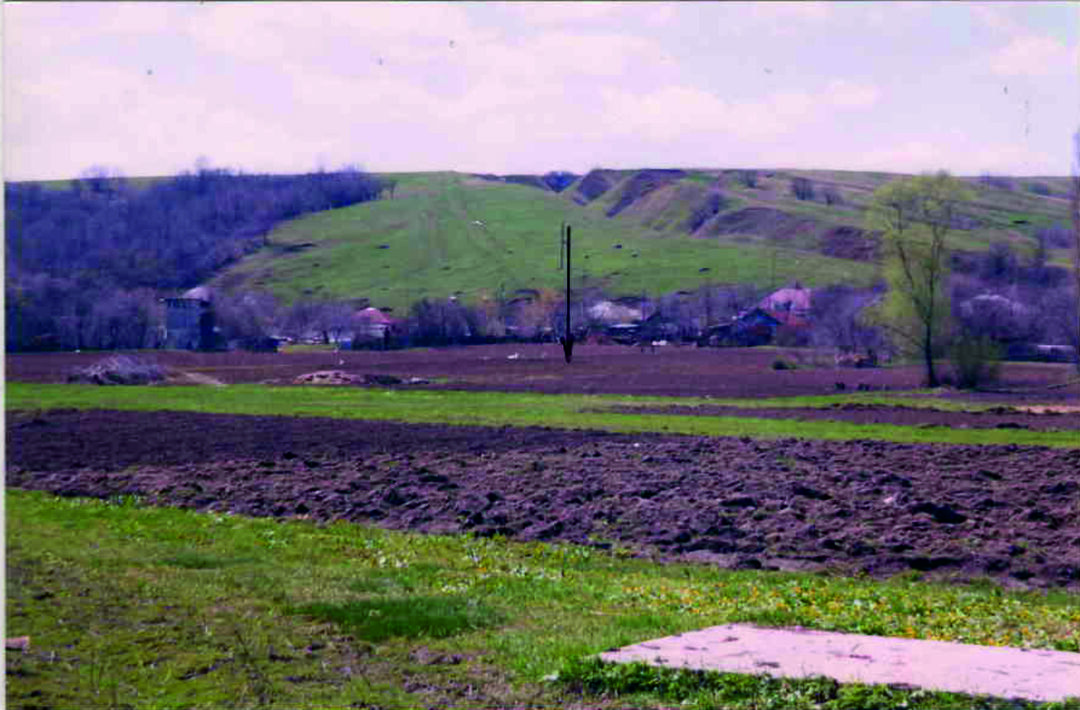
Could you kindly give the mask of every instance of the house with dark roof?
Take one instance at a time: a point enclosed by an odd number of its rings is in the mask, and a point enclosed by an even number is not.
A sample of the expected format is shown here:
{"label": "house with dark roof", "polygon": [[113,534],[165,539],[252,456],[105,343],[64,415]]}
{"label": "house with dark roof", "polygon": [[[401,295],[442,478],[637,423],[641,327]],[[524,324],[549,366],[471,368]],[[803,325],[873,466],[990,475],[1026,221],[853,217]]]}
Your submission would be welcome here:
{"label": "house with dark roof", "polygon": [[770,344],[781,322],[766,310],[757,307],[740,314],[730,322],[713,326],[705,330],[698,342],[702,346],[706,345],[724,347],[749,347]]}

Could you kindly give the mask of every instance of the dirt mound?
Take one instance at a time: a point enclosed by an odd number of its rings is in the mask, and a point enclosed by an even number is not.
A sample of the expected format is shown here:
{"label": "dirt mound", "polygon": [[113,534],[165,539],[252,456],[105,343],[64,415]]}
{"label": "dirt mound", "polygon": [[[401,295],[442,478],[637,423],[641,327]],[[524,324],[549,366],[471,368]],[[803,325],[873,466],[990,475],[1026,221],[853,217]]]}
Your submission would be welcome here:
{"label": "dirt mound", "polygon": [[862,261],[871,261],[877,259],[879,246],[879,240],[877,235],[856,227],[843,225],[826,230],[820,237],[820,251],[824,254],[832,257]]}
{"label": "dirt mound", "polygon": [[114,355],[102,359],[88,366],[75,368],[69,374],[66,380],[70,383],[95,384],[104,386],[109,385],[144,385],[166,380],[166,369],[155,363],[142,358],[124,355]]}
{"label": "dirt mound", "polygon": [[618,200],[606,213],[606,217],[613,217],[656,190],[679,180],[685,176],[685,172],[680,170],[645,170],[639,172],[627,181],[621,191]]}
{"label": "dirt mound", "polygon": [[388,422],[156,412],[52,411],[8,417],[8,485],[72,496],[143,495],[149,503],[261,516],[308,516],[317,520],[345,519],[426,532],[501,535],[521,540],[559,540],[602,547],[621,545],[644,554],[693,559],[736,568],[832,569],[884,576],[911,570],[936,576],[992,576],[1011,583],[1080,587],[1080,510],[1076,505],[1080,451],[1015,446],[916,445],[869,441],[841,442],[629,435],[560,430],[402,425]]}
{"label": "dirt mound", "polygon": [[707,235],[740,234],[757,235],[780,241],[787,241],[796,237],[809,236],[817,233],[821,225],[815,219],[795,216],[776,209],[764,207],[750,207],[729,213],[722,214],[710,223],[704,231]]}
{"label": "dirt mound", "polygon": [[343,371],[337,370],[327,370],[299,375],[293,379],[294,384],[335,385],[342,385],[353,384],[358,378]]}

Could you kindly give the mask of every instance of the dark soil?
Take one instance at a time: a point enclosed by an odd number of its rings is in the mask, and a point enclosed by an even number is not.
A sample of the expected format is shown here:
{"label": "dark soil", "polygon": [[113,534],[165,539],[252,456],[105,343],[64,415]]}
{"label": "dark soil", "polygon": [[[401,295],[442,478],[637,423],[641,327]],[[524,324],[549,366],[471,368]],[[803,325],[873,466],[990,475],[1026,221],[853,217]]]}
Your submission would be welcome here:
{"label": "dark soil", "polygon": [[[286,385],[299,375],[321,370],[342,370],[362,380],[365,375],[393,375],[403,379],[418,377],[435,381],[426,388],[439,388],[574,393],[735,397],[756,397],[833,394],[860,389],[898,391],[919,388],[923,375],[918,366],[858,370],[814,367],[808,352],[758,348],[706,348],[667,346],[644,351],[634,346],[580,344],[575,347],[573,364],[565,364],[559,344],[515,344],[392,351],[289,353],[200,353],[171,351],[138,354],[172,370],[213,377],[225,383],[264,382]],[[1080,381],[1065,389],[1046,389],[1076,372],[1071,365],[1004,363],[999,388],[1027,393],[976,395],[982,401],[1018,402],[1024,399],[1080,404]],[[65,382],[72,369],[94,363],[111,353],[65,353],[7,354],[5,376],[10,381]],[[798,360],[799,369],[778,371],[771,368],[776,359]]]}
{"label": "dark soil", "polygon": [[862,571],[881,577],[908,570],[949,577],[990,576],[1012,584],[1080,587],[1080,451],[1011,446],[908,445],[883,442],[766,441],[526,429],[423,426],[321,419],[154,412],[51,411],[40,414],[10,413],[7,421],[8,485],[72,496],[142,495],[150,503],[264,516],[354,520],[396,529],[502,535],[521,540],[558,540],[606,547],[614,544],[664,558],[689,558],[730,567]]}
{"label": "dark soil", "polygon": [[825,408],[746,408],[713,406],[611,407],[604,410],[631,413],[651,413],[693,416],[742,417],[754,418],[839,421],[861,424],[888,424],[923,427],[948,427],[956,429],[1080,430],[1080,411],[1033,413],[1006,407],[996,407],[989,410],[956,412],[908,407],[871,405],[847,403]]}

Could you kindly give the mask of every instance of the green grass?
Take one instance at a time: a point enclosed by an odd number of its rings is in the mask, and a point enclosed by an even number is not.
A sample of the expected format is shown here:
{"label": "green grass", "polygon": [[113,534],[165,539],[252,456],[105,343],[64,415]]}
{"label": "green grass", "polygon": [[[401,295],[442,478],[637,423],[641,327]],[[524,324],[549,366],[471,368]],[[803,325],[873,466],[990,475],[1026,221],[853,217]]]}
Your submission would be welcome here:
{"label": "green grass", "polygon": [[[248,258],[219,278],[221,283],[231,283],[242,275],[250,286],[268,289],[287,302],[303,297],[365,297],[400,314],[421,297],[444,299],[454,293],[471,302],[495,297],[502,286],[510,298],[518,288],[561,289],[565,273],[558,270],[559,226],[564,220],[573,226],[574,261],[577,284],[603,285],[613,294],[659,293],[695,288],[703,283],[762,281],[772,274],[772,249],[753,244],[741,245],[653,230],[635,219],[608,219],[597,211],[579,207],[566,196],[518,185],[485,182],[452,173],[401,176],[396,198],[307,216],[278,226],[269,237],[271,246]],[[838,282],[867,286],[876,274],[872,265],[825,257],[816,253],[784,249],[776,261],[777,279],[799,279],[813,286]],[[314,244],[302,252],[284,254],[284,246]],[[675,216],[656,215],[675,227]]]}
{"label": "green grass", "polygon": [[5,407],[9,410],[44,410],[62,408],[150,411],[171,410],[238,414],[304,416],[486,426],[535,426],[574,429],[596,429],[617,432],[649,432],[711,436],[748,436],[758,438],[796,438],[838,440],[872,439],[908,443],[1007,444],[1080,448],[1076,431],[1042,431],[922,427],[742,417],[716,417],[610,411],[613,406],[679,404],[730,404],[752,410],[753,406],[828,406],[837,402],[901,403],[927,407],[934,402],[857,395],[795,398],[788,400],[729,400],[619,396],[613,395],[556,395],[525,393],[339,388],[270,387],[256,384],[215,388],[176,386],[154,388],[20,383],[7,383]]}
{"label": "green grass", "polygon": [[[1075,651],[1080,650],[1080,596],[1008,592],[990,584],[955,586],[926,584],[907,576],[887,582],[837,577],[722,570],[706,566],[662,565],[583,547],[399,533],[341,522],[280,521],[145,506],[131,496],[99,501],[12,490],[6,496],[7,637],[30,636],[31,653],[8,653],[7,699],[10,706],[139,708],[300,707],[427,707],[444,701],[454,707],[559,706],[582,701],[576,689],[585,688],[587,707],[627,707],[620,698],[644,698],[633,706],[648,707],[672,695],[705,708],[713,697],[734,708],[790,707],[825,681],[769,682],[757,677],[663,679],[665,671],[597,668],[586,659],[608,648],[716,624],[738,622]],[[827,708],[880,692],[911,707],[971,707],[952,696],[853,685],[838,691],[826,682],[819,692],[834,695]],[[471,704],[462,689],[475,690]]]}

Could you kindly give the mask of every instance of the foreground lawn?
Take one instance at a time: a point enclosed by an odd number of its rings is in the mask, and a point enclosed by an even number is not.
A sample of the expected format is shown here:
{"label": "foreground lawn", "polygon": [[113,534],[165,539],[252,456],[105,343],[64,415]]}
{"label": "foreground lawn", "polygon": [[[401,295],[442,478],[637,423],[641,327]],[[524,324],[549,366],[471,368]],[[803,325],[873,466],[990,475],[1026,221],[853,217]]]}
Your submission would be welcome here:
{"label": "foreground lawn", "polygon": [[829,683],[821,679],[795,682],[729,675],[677,673],[634,667],[610,669],[587,660],[603,649],[715,624],[740,621],[876,634],[1080,651],[1080,596],[1063,594],[1007,593],[992,585],[932,586],[907,577],[890,582],[657,564],[582,547],[397,533],[353,524],[257,519],[140,506],[135,498],[98,501],[7,491],[7,637],[30,636],[30,651],[7,654],[9,706],[142,708],[293,707],[504,707],[508,706],[651,707],[674,700],[690,707],[1026,707],[951,695]]}
{"label": "foreground lawn", "polygon": [[[876,424],[752,418],[752,406],[822,407],[841,402],[918,405],[923,407],[958,408],[960,404],[877,395],[804,397],[785,399],[737,400],[486,392],[337,388],[270,387],[254,384],[221,388],[197,387],[101,387],[90,385],[35,384],[13,382],[6,385],[7,410],[43,410],[57,408],[104,409],[150,411],[163,410],[262,415],[312,416],[427,423],[493,426],[538,426],[573,429],[597,429],[618,432],[653,432],[715,436],[749,436],[757,438],[800,438],[839,440],[872,439],[908,443],[1009,444],[1080,448],[1080,439],[1075,431],[1058,432],[1017,430],[929,428]],[[701,417],[604,411],[605,407],[629,405],[698,404],[706,403],[746,407],[749,417]]]}

